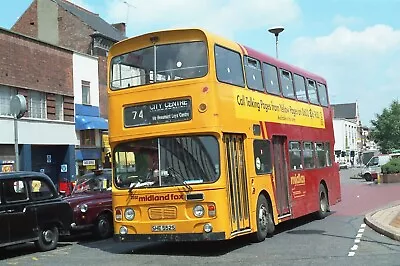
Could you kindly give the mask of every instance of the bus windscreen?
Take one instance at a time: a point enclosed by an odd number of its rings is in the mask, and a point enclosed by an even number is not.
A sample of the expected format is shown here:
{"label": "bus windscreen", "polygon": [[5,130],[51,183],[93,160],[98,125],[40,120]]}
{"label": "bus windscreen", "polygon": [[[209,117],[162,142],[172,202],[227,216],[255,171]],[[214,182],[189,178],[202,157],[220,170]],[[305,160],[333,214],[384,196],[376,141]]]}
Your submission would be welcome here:
{"label": "bus windscreen", "polygon": [[208,65],[207,48],[205,43],[201,41],[177,43],[170,44],[156,45],[137,50],[114,57],[111,61],[111,68],[110,78],[111,89],[116,90],[159,82],[197,78],[205,76],[208,72]]}

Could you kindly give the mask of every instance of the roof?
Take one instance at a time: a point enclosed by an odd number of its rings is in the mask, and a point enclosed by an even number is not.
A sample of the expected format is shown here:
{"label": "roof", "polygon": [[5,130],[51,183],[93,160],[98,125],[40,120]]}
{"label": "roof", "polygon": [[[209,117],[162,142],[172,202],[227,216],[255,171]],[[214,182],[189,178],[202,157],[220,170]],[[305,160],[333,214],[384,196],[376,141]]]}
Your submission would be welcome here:
{"label": "roof", "polygon": [[331,106],[333,107],[334,111],[334,118],[335,118],[353,119],[357,117],[357,104],[355,103],[347,103],[345,104],[332,104]]}
{"label": "roof", "polygon": [[98,15],[65,0],[51,0],[56,3],[67,11],[71,13],[77,17],[83,22],[96,31],[109,38],[116,41],[119,41],[126,38],[120,31],[108,23],[104,20]]}
{"label": "roof", "polygon": [[49,177],[43,173],[30,171],[19,171],[17,172],[0,172],[0,179],[8,179],[26,177],[38,177],[38,176],[42,177],[46,179],[49,179]]}

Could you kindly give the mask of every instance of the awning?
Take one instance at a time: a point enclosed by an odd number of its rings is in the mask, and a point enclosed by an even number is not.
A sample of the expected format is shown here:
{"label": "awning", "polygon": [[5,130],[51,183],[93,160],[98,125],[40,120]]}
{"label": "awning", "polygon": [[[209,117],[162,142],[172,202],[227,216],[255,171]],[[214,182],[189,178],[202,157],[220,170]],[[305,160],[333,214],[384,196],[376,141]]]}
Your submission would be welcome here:
{"label": "awning", "polygon": [[75,129],[78,130],[101,129],[99,130],[108,130],[108,122],[106,119],[99,117],[76,115],[75,118]]}
{"label": "awning", "polygon": [[89,149],[79,149],[75,150],[75,160],[78,161],[89,160],[93,160],[100,159],[101,157],[101,153],[100,149],[93,149],[87,148]]}

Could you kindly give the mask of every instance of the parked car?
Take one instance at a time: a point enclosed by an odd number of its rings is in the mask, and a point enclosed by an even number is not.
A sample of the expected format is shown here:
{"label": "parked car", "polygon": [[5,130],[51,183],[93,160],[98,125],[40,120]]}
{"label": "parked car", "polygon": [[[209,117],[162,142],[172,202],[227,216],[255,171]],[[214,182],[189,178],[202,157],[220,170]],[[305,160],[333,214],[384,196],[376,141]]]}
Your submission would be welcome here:
{"label": "parked car", "polygon": [[349,162],[340,162],[339,165],[339,169],[347,169],[351,168],[351,163]]}
{"label": "parked car", "polygon": [[73,223],[71,224],[71,228],[74,232],[91,230],[96,237],[103,238],[107,238],[112,236],[113,232],[112,205],[111,186],[112,182],[111,177],[111,169],[104,169],[102,170],[97,170],[79,177],[70,196],[65,197],[73,210]]}
{"label": "parked car", "polygon": [[72,210],[67,202],[60,197],[53,183],[49,177],[43,173],[31,172],[9,172],[7,173],[0,173],[0,247],[24,243],[33,241],[38,249],[42,251],[46,251],[56,248],[60,235],[68,235],[72,218]]}
{"label": "parked car", "polygon": [[387,163],[393,158],[395,158],[400,157],[400,153],[394,153],[390,154],[385,154],[374,156],[370,159],[366,165],[362,168],[360,173],[359,175],[365,179],[367,181],[372,181],[376,179],[378,174],[381,173],[381,166]]}

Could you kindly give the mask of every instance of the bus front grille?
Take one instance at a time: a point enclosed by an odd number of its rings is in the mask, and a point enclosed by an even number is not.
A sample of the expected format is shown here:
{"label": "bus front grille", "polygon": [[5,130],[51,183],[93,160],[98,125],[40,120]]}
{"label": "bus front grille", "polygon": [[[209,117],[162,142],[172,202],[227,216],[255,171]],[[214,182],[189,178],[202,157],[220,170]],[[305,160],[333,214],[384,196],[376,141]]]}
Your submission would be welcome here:
{"label": "bus front grille", "polygon": [[152,220],[174,219],[178,218],[177,217],[177,211],[176,207],[172,206],[170,207],[159,207],[149,208],[148,211],[149,218]]}

